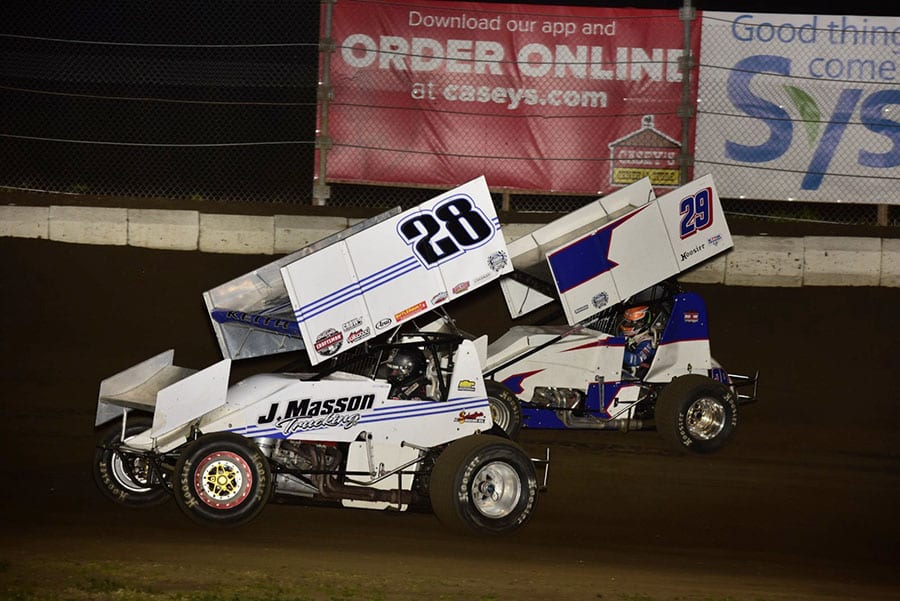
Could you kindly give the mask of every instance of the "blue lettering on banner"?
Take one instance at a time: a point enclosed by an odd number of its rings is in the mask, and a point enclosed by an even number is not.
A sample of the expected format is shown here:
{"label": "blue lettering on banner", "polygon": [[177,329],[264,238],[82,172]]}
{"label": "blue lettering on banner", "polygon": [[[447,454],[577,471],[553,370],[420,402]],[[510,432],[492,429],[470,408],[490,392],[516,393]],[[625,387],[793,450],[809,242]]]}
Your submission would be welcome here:
{"label": "blue lettering on banner", "polygon": [[801,185],[801,189],[808,190],[814,190],[818,189],[849,122],[862,91],[858,89],[845,89],[841,94],[836,106],[835,110],[815,151],[811,162]]}
{"label": "blue lettering on banner", "polygon": [[877,168],[892,168],[900,165],[900,122],[888,119],[882,116],[890,113],[890,105],[900,105],[900,89],[886,89],[871,94],[864,100],[861,110],[862,123],[866,128],[874,133],[884,136],[890,140],[892,146],[883,153],[877,153],[864,150],[859,150],[859,161],[861,165]]}
{"label": "blue lettering on banner", "polygon": [[[900,105],[900,90],[893,88],[876,91],[863,99],[863,89],[848,87],[841,92],[829,117],[823,117],[821,109],[811,95],[793,86],[785,87],[795,105],[807,130],[807,137],[814,151],[801,184],[803,190],[815,190],[819,188],[840,143],[859,106],[861,125],[873,133],[887,138],[890,143],[889,148],[881,153],[864,148],[859,149],[857,155],[858,164],[867,167],[885,169],[900,167],[900,122],[886,118],[891,106]],[[736,64],[727,84],[728,97],[734,106],[749,116],[758,119],[769,128],[769,138],[759,145],[746,145],[730,140],[725,140],[725,156],[732,160],[749,163],[760,163],[772,161],[781,157],[789,150],[793,142],[794,126],[790,114],[777,103],[766,100],[751,90],[751,82],[756,75],[770,73],[787,77],[791,75],[791,60],[785,57],[769,55],[755,55],[743,59]],[[820,138],[818,129],[820,122],[828,123]]]}
{"label": "blue lettering on banner", "polygon": [[773,73],[786,76],[790,75],[790,61],[784,57],[765,55],[746,57],[737,63],[727,81],[727,94],[733,105],[748,115],[764,122],[770,130],[769,138],[761,144],[755,146],[745,145],[726,140],[725,145],[725,153],[727,157],[736,161],[758,163],[771,161],[783,155],[790,147],[793,134],[793,125],[789,114],[776,103],[767,101],[753,93],[750,83],[754,76],[759,73]]}

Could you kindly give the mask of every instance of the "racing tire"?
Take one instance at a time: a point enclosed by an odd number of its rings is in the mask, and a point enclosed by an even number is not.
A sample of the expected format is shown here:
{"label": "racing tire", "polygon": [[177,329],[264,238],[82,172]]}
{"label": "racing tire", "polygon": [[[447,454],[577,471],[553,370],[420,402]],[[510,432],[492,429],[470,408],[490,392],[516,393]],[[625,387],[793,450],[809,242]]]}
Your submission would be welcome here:
{"label": "racing tire", "polygon": [[494,425],[500,427],[510,439],[517,440],[521,430],[523,420],[521,402],[505,385],[495,381],[485,380],[485,386]]}
{"label": "racing tire", "polygon": [[438,456],[431,476],[430,497],[433,511],[440,522],[457,533],[489,535],[505,534],[523,526],[530,518],[535,508],[538,490],[537,475],[533,464],[523,449],[513,441],[493,436],[471,435],[453,442]]}
{"label": "racing tire", "polygon": [[[122,420],[117,420],[102,431],[98,445],[95,450],[92,469],[94,480],[102,494],[116,503],[133,508],[150,507],[159,505],[171,499],[163,474],[156,470],[147,454],[127,451],[121,448],[122,430]],[[142,416],[128,416],[124,433],[125,438],[139,434],[149,429],[152,425],[152,417]]]}
{"label": "racing tire", "polygon": [[215,433],[199,437],[182,453],[175,467],[176,480],[175,495],[177,504],[186,515],[200,525],[239,526],[248,523],[258,516],[271,496],[273,487],[272,473],[266,458],[253,442],[236,434],[226,433]]}
{"label": "racing tire", "polygon": [[657,431],[670,447],[679,452],[689,451],[702,454],[709,454],[719,450],[733,437],[738,421],[738,409],[735,395],[730,392],[727,387],[709,378],[696,374],[690,374],[676,378],[663,389],[656,404],[655,413]]}

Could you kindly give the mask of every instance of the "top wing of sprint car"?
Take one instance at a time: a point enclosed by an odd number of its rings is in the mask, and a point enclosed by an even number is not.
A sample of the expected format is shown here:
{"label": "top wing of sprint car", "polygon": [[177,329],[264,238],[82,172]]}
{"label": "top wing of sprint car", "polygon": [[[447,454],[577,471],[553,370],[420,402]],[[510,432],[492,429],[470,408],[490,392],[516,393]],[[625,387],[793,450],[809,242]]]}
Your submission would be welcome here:
{"label": "top wing of sprint car", "polygon": [[204,293],[204,299],[224,358],[240,359],[305,349],[313,366],[408,320],[455,299],[512,271],[508,252],[485,178],[480,177],[401,213],[399,207],[362,222]]}
{"label": "top wing of sprint car", "polygon": [[323,248],[340,242],[360,231],[400,214],[398,207],[373,218],[357,223],[349,228],[322,239],[297,251],[205,292],[203,296],[223,357],[234,359],[243,359],[306,349],[303,337],[295,317],[281,269]]}
{"label": "top wing of sprint car", "polygon": [[107,379],[101,385],[96,426],[114,419],[125,407],[154,413],[160,429],[168,419],[157,410],[160,398],[173,395],[173,407],[183,404],[179,399],[190,398],[188,413],[171,419],[183,424],[218,407],[226,395],[231,361],[305,349],[313,366],[347,351],[408,320],[493,281],[512,270],[507,249],[486,181],[482,176],[408,210],[393,209],[203,293],[224,360],[202,372],[174,365],[174,352],[170,350]]}
{"label": "top wing of sprint car", "polygon": [[732,247],[733,243],[712,176],[706,175],[656,199],[647,177],[588,205],[509,243],[510,259],[515,271],[501,280],[501,287],[512,318],[518,317],[559,298],[569,325],[589,322],[603,311]]}

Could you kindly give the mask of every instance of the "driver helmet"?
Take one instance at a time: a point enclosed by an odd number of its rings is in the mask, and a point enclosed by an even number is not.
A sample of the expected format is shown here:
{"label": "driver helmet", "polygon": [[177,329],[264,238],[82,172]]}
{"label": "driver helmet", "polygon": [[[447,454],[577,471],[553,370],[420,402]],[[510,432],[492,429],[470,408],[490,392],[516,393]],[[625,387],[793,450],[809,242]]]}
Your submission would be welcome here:
{"label": "driver helmet", "polygon": [[620,328],[622,333],[627,337],[632,337],[645,332],[649,329],[650,323],[650,314],[649,307],[644,305],[627,308],[624,313],[624,318]]}
{"label": "driver helmet", "polygon": [[426,359],[424,354],[421,350],[414,348],[401,348],[393,350],[385,363],[387,370],[387,381],[393,384],[403,383],[424,374],[426,367]]}

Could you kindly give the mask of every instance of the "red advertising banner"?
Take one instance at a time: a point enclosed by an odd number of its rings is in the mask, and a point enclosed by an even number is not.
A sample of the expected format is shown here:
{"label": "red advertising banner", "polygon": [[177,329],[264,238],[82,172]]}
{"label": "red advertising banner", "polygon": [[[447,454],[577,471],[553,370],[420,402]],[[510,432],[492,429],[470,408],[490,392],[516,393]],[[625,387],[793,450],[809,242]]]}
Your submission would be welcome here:
{"label": "red advertising banner", "polygon": [[[647,10],[427,1],[385,3],[368,0],[339,0],[332,6],[331,35],[337,46],[330,58],[330,83],[334,92],[326,123],[332,146],[328,149],[326,181],[453,186],[483,174],[493,189],[603,194],[649,175],[655,186],[675,186],[678,182],[677,154],[683,144],[692,152],[692,140],[683,141],[677,108],[682,99],[682,75],[678,62],[683,53],[683,25],[676,10]],[[691,42],[695,57],[699,49],[700,32],[698,20]],[[694,81],[691,100],[697,99]]]}

